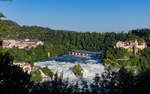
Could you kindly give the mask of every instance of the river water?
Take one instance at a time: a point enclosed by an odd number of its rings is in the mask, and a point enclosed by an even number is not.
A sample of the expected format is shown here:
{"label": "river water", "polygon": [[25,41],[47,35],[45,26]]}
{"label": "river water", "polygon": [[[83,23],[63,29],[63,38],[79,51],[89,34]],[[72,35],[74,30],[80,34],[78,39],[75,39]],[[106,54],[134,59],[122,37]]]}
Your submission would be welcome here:
{"label": "river water", "polygon": [[48,66],[48,68],[52,70],[55,74],[56,72],[60,75],[62,72],[63,74],[63,79],[67,79],[68,78],[70,82],[73,82],[78,80],[78,79],[74,74],[72,71],[73,66],[77,64],[80,64],[83,69],[83,79],[87,80],[88,81],[92,81],[96,74],[97,74],[101,75],[104,71],[104,67],[102,63],[101,65],[101,60],[93,57],[83,56],[76,56],[68,55],[64,55],[64,56],[52,58],[38,62],[36,62],[34,63],[34,67],[44,67]]}

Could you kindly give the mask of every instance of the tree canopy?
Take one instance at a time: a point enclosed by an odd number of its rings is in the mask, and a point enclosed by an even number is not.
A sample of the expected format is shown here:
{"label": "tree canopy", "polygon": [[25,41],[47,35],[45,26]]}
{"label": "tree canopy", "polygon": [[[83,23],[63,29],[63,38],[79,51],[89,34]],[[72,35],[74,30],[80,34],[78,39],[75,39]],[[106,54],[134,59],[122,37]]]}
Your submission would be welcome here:
{"label": "tree canopy", "polygon": [[27,94],[28,92],[28,87],[30,79],[30,75],[29,75],[26,73],[19,67],[12,64],[13,59],[11,55],[10,57],[10,54],[4,49],[0,48],[0,93],[7,94]]}
{"label": "tree canopy", "polygon": [[0,19],[5,17],[3,13],[0,13]]}

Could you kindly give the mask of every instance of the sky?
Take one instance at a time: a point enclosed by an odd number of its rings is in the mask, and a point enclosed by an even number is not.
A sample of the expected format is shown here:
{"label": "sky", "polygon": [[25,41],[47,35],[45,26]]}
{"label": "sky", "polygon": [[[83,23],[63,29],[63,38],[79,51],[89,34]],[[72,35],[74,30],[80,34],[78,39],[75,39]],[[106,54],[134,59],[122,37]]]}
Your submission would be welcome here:
{"label": "sky", "polygon": [[0,12],[2,12],[7,18],[8,19],[15,21],[21,25],[35,25],[52,28],[52,29],[63,30],[69,30],[83,32],[120,32],[124,31],[125,32],[129,30],[140,28],[150,28],[150,0],[0,0]]}

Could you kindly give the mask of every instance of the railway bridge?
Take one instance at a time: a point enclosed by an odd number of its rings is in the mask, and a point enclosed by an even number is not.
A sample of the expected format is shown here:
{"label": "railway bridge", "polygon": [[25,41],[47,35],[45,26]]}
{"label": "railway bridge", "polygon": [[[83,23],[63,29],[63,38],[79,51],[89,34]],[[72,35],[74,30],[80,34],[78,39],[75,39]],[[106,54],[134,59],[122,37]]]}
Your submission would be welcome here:
{"label": "railway bridge", "polygon": [[100,57],[100,52],[95,51],[91,51],[81,50],[73,50],[69,52],[69,55],[74,55],[87,56]]}

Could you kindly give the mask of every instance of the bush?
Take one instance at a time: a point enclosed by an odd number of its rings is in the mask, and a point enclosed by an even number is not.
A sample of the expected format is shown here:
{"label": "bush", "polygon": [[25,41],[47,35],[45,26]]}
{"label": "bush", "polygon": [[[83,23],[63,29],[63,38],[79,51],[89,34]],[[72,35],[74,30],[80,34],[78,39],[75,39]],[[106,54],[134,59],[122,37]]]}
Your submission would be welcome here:
{"label": "bush", "polygon": [[38,82],[42,80],[41,71],[40,73],[40,68],[38,68],[38,69],[32,72],[31,75],[30,81],[33,81]]}
{"label": "bush", "polygon": [[73,70],[73,72],[78,78],[82,78],[83,76],[83,71],[82,73],[83,70],[81,66],[79,65],[81,64],[78,64],[74,66],[72,72]]}
{"label": "bush", "polygon": [[52,79],[53,79],[54,74],[47,66],[41,70],[45,73],[44,74],[48,76]]}

